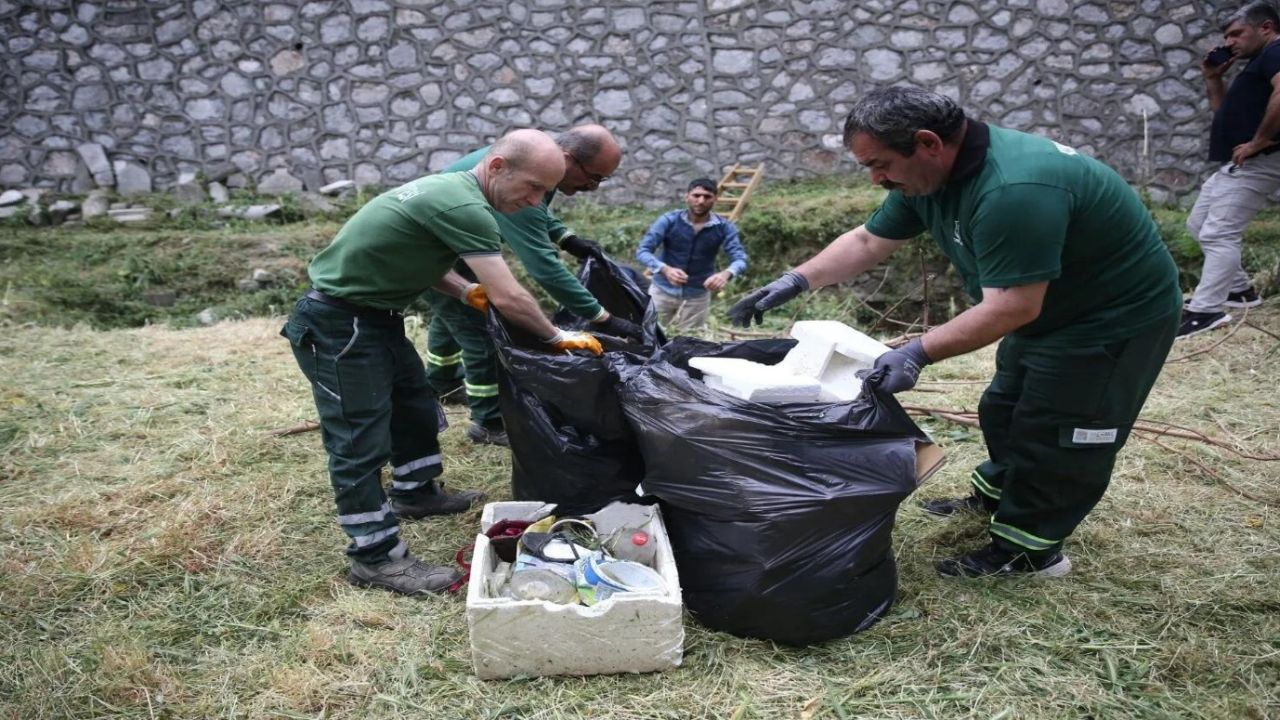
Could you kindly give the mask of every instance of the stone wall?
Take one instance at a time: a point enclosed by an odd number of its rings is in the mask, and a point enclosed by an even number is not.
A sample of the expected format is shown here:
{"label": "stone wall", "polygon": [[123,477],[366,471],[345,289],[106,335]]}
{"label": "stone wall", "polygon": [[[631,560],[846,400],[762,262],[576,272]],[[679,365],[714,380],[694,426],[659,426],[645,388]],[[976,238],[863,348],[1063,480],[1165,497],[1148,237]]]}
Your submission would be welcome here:
{"label": "stone wall", "polygon": [[593,118],[613,128],[626,143],[621,178],[601,188],[607,200],[670,201],[691,176],[713,175],[734,161],[767,162],[769,179],[849,172],[856,166],[839,145],[839,122],[859,93],[880,84],[915,83],[951,95],[979,118],[1049,136],[1102,158],[1161,200],[1193,191],[1203,171],[1207,112],[1197,55],[1215,41],[1222,3],[1175,0],[1024,0],[747,2],[743,0],[662,0],[647,2],[560,0],[321,0],[286,2],[0,0],[0,187],[37,186],[78,193],[131,173],[130,188],[140,187],[142,169],[158,190],[171,187],[184,171],[231,177],[229,183],[285,190],[349,177],[361,185],[392,185],[436,169],[514,126],[561,128]]}

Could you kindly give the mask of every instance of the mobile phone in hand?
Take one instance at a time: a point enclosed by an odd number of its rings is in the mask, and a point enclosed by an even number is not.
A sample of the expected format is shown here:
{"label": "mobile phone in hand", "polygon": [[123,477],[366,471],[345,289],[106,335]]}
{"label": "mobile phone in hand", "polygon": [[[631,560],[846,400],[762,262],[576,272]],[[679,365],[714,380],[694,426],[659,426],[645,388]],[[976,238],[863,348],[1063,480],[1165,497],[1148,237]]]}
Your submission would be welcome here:
{"label": "mobile phone in hand", "polygon": [[1233,56],[1232,50],[1226,46],[1217,46],[1207,54],[1207,63],[1214,67],[1222,65],[1230,60]]}

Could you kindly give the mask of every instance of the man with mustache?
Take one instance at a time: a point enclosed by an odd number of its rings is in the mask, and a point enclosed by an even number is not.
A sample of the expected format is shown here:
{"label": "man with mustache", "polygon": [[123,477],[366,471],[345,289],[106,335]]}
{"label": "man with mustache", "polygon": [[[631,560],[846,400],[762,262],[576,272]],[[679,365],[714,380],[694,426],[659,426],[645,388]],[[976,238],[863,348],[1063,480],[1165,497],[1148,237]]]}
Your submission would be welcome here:
{"label": "man with mustache", "polygon": [[878,359],[866,382],[892,394],[912,388],[926,365],[1000,341],[994,376],[979,404],[980,422],[990,457],[973,471],[971,496],[926,504],[925,510],[942,516],[971,511],[989,515],[989,545],[939,563],[936,570],[945,577],[1063,576],[1071,567],[1062,543],[1105,494],[1115,459],[1161,369],[1178,327],[1181,301],[1175,265],[1140,197],[1111,168],[1054,141],[978,122],[947,97],[915,88],[891,87],[869,92],[845,119],[844,142],[875,183],[890,191],[879,209],[862,225],[840,236],[814,257],[730,308],[730,320],[744,326],[804,291],[852,279],[927,229],[955,266],[976,305]]}

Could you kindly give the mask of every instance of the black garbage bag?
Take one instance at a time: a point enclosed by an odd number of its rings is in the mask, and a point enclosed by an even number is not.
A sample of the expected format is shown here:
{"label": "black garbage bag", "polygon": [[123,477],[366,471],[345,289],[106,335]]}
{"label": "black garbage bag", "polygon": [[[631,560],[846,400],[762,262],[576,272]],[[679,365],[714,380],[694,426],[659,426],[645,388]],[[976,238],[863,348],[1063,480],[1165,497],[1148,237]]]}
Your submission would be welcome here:
{"label": "black garbage bag", "polygon": [[616,366],[624,381],[619,390],[623,408],[635,432],[646,467],[642,488],[661,501],[689,610],[703,625],[737,635],[769,639],[792,645],[806,645],[848,635],[869,627],[887,611],[896,597],[897,573],[890,540],[897,505],[916,488],[916,442],[929,440],[891,395],[873,392],[849,403],[766,404],[744,401],[708,388],[686,362],[694,355],[736,357],[771,364],[780,361],[795,341],[770,340],[717,344],[677,336],[644,367]]}
{"label": "black garbage bag", "polygon": [[[609,312],[642,324],[646,337],[642,343],[598,335],[607,352],[604,358],[584,353],[556,353],[540,340],[504,321],[494,309],[489,312],[489,329],[499,357],[499,402],[513,454],[512,485],[514,498],[558,503],[558,514],[589,514],[616,500],[636,500],[635,489],[644,475],[644,464],[616,395],[617,378],[605,358],[622,365],[643,363],[662,340],[648,295],[613,261],[588,258],[580,269],[579,278]],[[588,322],[562,311],[553,319],[560,327],[589,330]]]}

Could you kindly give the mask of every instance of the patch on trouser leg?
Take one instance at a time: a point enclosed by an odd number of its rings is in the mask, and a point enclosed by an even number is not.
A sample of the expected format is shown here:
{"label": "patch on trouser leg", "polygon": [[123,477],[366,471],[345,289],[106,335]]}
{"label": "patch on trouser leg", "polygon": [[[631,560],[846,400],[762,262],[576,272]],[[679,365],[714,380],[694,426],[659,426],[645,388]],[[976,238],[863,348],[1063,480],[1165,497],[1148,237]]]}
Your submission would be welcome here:
{"label": "patch on trouser leg", "polygon": [[1070,431],[1069,444],[1066,437],[1062,438],[1064,446],[1081,445],[1107,445],[1114,444],[1118,437],[1118,428],[1114,427],[1108,428],[1083,428],[1079,427],[1071,428],[1063,428],[1065,436],[1066,431]]}

